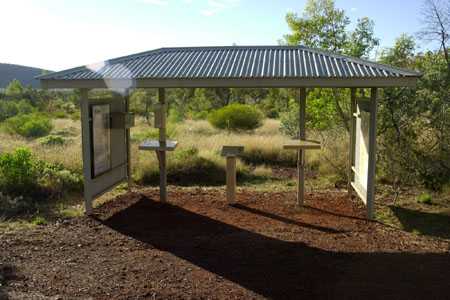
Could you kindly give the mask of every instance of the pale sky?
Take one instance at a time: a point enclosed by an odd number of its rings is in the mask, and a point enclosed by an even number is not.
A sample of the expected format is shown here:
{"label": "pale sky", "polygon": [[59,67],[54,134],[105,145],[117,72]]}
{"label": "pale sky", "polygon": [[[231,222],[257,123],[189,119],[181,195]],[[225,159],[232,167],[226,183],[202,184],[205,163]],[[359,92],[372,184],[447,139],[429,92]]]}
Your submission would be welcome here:
{"label": "pale sky", "polygon": [[[12,63],[47,69],[55,71],[157,48],[175,46],[245,45],[276,45],[278,40],[289,31],[284,18],[288,11],[302,12],[306,0],[136,0],[0,0],[0,25],[2,42],[0,48],[0,63]],[[375,21],[375,32],[382,42],[382,46],[390,46],[401,33],[415,34],[420,28],[420,10],[423,0],[336,0],[337,6],[344,9],[353,22],[358,18],[367,16]]]}

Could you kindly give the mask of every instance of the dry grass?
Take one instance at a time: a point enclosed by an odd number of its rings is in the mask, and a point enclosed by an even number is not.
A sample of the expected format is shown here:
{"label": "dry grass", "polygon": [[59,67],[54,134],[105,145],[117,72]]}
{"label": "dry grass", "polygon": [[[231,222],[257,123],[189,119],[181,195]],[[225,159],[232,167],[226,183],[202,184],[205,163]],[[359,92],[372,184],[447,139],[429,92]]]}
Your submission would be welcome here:
{"label": "dry grass", "polygon": [[[168,134],[179,142],[179,149],[195,148],[199,151],[198,155],[212,162],[221,168],[225,169],[225,160],[219,155],[223,145],[241,145],[245,147],[242,160],[238,160],[238,172],[244,173],[249,171],[248,164],[256,165],[252,172],[256,176],[270,177],[270,165],[282,165],[295,167],[297,158],[296,152],[283,150],[283,145],[291,139],[281,134],[279,130],[280,122],[272,119],[266,119],[262,127],[252,132],[232,133],[215,129],[206,121],[196,121],[188,120],[182,123],[168,125]],[[43,146],[36,140],[0,133],[0,139],[9,142],[0,144],[0,151],[10,151],[21,146],[29,147],[38,158],[55,163],[60,163],[70,170],[82,172],[81,138],[80,127],[80,122],[69,119],[54,119],[53,123],[54,127],[52,134],[64,136],[68,143],[61,146]],[[345,169],[345,163],[347,155],[346,144],[338,134],[319,135],[312,132],[308,132],[310,138],[321,139],[325,147],[322,151],[308,151],[306,156],[308,168],[317,171],[319,175],[326,176],[337,173],[337,170]],[[143,138],[157,136],[157,129],[149,126],[144,119],[137,119],[136,126],[132,129],[131,133],[134,138],[132,142],[132,165],[134,178],[139,179],[147,172],[159,168],[155,153],[139,150],[138,146]],[[169,160],[175,158],[169,153]]]}

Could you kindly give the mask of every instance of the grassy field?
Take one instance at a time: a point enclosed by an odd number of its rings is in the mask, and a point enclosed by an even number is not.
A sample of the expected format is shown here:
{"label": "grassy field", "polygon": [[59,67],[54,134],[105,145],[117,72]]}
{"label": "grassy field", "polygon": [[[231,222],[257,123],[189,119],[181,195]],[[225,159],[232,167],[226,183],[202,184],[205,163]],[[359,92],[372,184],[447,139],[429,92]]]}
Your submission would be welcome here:
{"label": "grassy field", "polygon": [[[195,155],[211,163],[219,170],[224,171],[225,161],[220,155],[220,151],[223,145],[244,145],[245,149],[243,156],[238,162],[238,173],[251,176],[244,177],[243,184],[251,184],[255,179],[257,183],[274,179],[271,166],[296,167],[296,151],[286,151],[281,148],[290,138],[279,133],[279,121],[267,119],[262,127],[251,133],[231,133],[215,129],[206,121],[194,121],[188,120],[182,123],[170,124],[168,128],[169,137],[178,141],[180,145],[175,152],[169,154],[168,160],[169,168],[183,162],[183,155],[179,155],[180,152],[195,151]],[[5,133],[0,133],[0,139],[9,141],[1,146],[1,151],[11,151],[20,146],[27,146],[40,159],[50,162],[63,164],[68,169],[82,173],[80,122],[69,119],[55,119],[52,134],[64,137],[65,145],[43,146],[38,139],[27,139]],[[154,184],[143,179],[147,174],[157,172],[158,166],[156,156],[150,152],[138,151],[138,145],[145,139],[157,138],[158,130],[147,125],[144,119],[138,119],[137,124],[131,131],[132,147],[132,163],[134,180],[139,183]],[[341,153],[333,158],[334,162],[342,168],[346,158],[345,143],[341,143],[330,148],[329,142],[323,151],[310,151],[307,156],[308,170],[316,174],[327,177],[334,175],[336,166],[328,157],[330,152]],[[199,185],[206,185],[210,183],[207,178],[196,178]],[[311,138],[320,138],[316,135],[311,134]],[[202,167],[194,164],[192,168]],[[333,149],[339,146],[343,149]]]}

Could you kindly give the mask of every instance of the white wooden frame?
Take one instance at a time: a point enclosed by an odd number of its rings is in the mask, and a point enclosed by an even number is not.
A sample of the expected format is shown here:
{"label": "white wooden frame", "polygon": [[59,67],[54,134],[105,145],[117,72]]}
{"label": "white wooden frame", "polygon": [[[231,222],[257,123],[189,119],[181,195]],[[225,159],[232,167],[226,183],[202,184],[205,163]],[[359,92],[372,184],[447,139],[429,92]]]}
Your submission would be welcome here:
{"label": "white wooden frame", "polygon": [[[98,103],[98,100],[90,100],[88,96],[88,89],[81,89],[81,99],[80,103],[81,109],[82,152],[83,158],[84,190],[84,197],[86,213],[91,214],[92,212],[94,199],[109,191],[119,184],[125,181],[131,182],[131,169],[129,151],[129,129],[123,128],[123,136],[118,130],[122,129],[110,129],[118,132],[113,132],[111,143],[114,144],[114,137],[119,137],[124,143],[124,147],[121,151],[116,144],[113,149],[118,155],[114,161],[110,170],[96,177],[92,177],[92,163],[91,142],[90,117],[89,108],[92,103]],[[119,100],[113,97],[110,103],[118,106],[122,106],[120,110],[124,112],[128,111],[128,101],[126,97],[122,97],[122,103],[118,104],[115,102]]]}
{"label": "white wooden frame", "polygon": [[[374,219],[375,186],[376,166],[376,146],[377,96],[378,92],[376,88],[372,88],[369,103],[369,119],[368,124],[362,124],[361,113],[356,98],[356,90],[352,89],[351,94],[351,120],[350,129],[349,174],[350,185],[349,190],[350,194],[354,190],[360,199],[366,204],[367,210],[367,219]],[[368,125],[368,140],[367,159],[364,157],[358,157],[359,155],[357,151],[360,151],[361,147],[357,147],[358,143],[364,143],[364,136],[360,137],[360,135],[365,133],[362,127],[364,125]],[[362,169],[358,166],[363,164],[368,164],[363,168],[367,168],[367,174],[360,174]],[[363,182],[360,182],[362,178]]]}

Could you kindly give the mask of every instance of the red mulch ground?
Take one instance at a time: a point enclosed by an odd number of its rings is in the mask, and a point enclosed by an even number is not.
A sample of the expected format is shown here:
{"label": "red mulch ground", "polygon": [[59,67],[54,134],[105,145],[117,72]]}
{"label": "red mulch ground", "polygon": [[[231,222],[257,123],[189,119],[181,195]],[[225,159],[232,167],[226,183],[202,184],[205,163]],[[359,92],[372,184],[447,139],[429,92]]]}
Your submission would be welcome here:
{"label": "red mulch ground", "polygon": [[239,205],[233,207],[226,204],[223,191],[216,189],[178,189],[171,187],[170,204],[160,204],[155,190],[124,195],[96,209],[96,218],[82,217],[18,233],[0,234],[0,279],[4,284],[0,289],[0,297],[43,299],[50,297],[65,299],[93,298],[98,299],[234,299],[251,298],[298,299],[348,298],[357,299],[433,299],[450,297],[450,258],[448,242],[417,236],[362,219],[365,212],[341,192],[316,193],[307,197],[307,208],[300,211],[295,208],[295,193],[242,192],[239,196]]}

